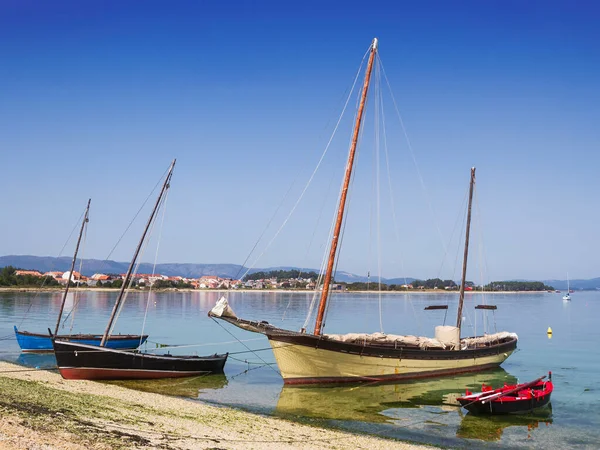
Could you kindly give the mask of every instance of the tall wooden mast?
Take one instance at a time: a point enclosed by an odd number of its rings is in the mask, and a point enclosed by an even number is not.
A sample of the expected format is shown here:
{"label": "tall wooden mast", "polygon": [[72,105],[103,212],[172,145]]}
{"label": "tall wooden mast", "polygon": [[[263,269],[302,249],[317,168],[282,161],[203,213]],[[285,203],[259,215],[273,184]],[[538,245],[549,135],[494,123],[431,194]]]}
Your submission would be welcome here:
{"label": "tall wooden mast", "polygon": [[459,302],[457,316],[457,326],[459,329],[459,337],[460,335],[460,330],[462,322],[462,312],[463,308],[466,277],[469,244],[470,228],[472,206],[472,202],[475,180],[475,167],[471,167],[471,175],[469,193],[468,209],[467,214],[466,231],[464,252],[461,283],[460,287]]}
{"label": "tall wooden mast", "polygon": [[378,42],[377,37],[372,42],[370,54],[365,76],[361,98],[358,110],[348,159],[345,173],[343,189],[342,189],[336,222],[331,244],[327,268],[325,277],[314,331],[314,335],[320,335],[322,330],[323,320],[327,302],[337,249],[346,203],[348,189],[351,177],[357,144],[370,81],[373,63],[377,52]]}
{"label": "tall wooden mast", "polygon": [[65,304],[70,285],[71,278],[73,277],[73,273],[81,240],[86,223],[89,222],[89,211],[91,200],[89,198],[87,205],[81,227],[72,262],[65,290],[63,296],[57,320],[55,328],[54,337],[58,334],[60,323],[64,309]]}
{"label": "tall wooden mast", "polygon": [[104,346],[107,340],[115,318],[116,313],[121,305],[125,291],[129,283],[133,269],[149,228],[159,207],[163,197],[170,186],[170,182],[176,161],[175,158],[172,162],[164,182],[161,190],[137,247],[135,251],[118,296],[112,311],[108,324],[101,341],[100,346]]}

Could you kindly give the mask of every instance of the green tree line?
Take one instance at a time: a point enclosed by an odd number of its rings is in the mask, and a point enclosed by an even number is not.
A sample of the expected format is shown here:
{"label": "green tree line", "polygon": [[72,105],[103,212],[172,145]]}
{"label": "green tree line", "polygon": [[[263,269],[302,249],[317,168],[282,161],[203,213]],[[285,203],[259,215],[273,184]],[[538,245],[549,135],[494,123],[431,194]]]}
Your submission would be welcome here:
{"label": "green tree line", "polygon": [[[554,290],[553,286],[546,286],[543,282],[533,281],[496,281],[484,286],[483,290],[488,291],[541,291]],[[420,280],[416,280],[411,283],[414,289],[418,289],[422,286],[425,289],[435,289],[433,288],[443,289],[450,288],[457,291],[459,287],[453,280],[443,280],[436,278],[437,279]],[[356,282],[354,283],[341,283],[346,285],[346,290],[351,291],[375,291],[379,290],[380,286],[377,282]],[[381,291],[406,291],[409,290],[401,285],[391,284],[381,284]],[[465,286],[474,288],[474,282],[466,281]]]}
{"label": "green tree line", "polygon": [[41,286],[57,286],[60,284],[52,277],[39,277],[31,275],[16,275],[16,271],[22,269],[18,269],[12,266],[6,266],[0,270],[0,286],[20,286],[24,287]]}
{"label": "green tree line", "polygon": [[541,291],[554,290],[553,286],[546,286],[543,282],[535,281],[494,281],[483,287],[487,291]]}
{"label": "green tree line", "polygon": [[314,272],[301,272],[303,271],[292,269],[294,270],[276,270],[265,272],[261,271],[246,275],[244,278],[245,281],[252,280],[268,279],[275,278],[279,281],[300,278],[311,278],[315,280],[318,278],[318,274]]}
{"label": "green tree line", "polygon": [[194,288],[192,284],[185,282],[181,280],[177,281],[165,280],[157,280],[152,286],[153,289],[178,288],[176,289],[189,289]]}

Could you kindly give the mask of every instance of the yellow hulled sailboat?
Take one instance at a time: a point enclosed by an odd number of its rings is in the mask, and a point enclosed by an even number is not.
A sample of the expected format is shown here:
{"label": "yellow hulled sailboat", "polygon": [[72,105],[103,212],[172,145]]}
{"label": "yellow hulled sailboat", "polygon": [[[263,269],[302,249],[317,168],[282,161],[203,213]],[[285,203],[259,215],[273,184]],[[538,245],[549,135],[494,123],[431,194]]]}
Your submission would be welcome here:
{"label": "yellow hulled sailboat", "polygon": [[[366,381],[385,381],[431,377],[473,372],[497,367],[507,359],[516,348],[518,337],[513,333],[503,332],[476,337],[461,338],[462,309],[464,298],[472,201],[475,182],[475,167],[471,171],[464,255],[457,321],[456,326],[436,326],[434,338],[397,335],[380,333],[364,334],[352,333],[341,335],[323,334],[323,323],[331,286],[348,193],[373,66],[378,50],[378,40],[374,39],[371,46],[360,101],[358,106],[337,214],[332,236],[316,321],[313,333],[307,333],[305,329],[297,332],[279,328],[265,322],[245,320],[237,317],[224,296],[208,314],[246,330],[265,334],[268,338],[285,384],[332,383]],[[493,305],[479,305],[479,309],[496,309]]]}

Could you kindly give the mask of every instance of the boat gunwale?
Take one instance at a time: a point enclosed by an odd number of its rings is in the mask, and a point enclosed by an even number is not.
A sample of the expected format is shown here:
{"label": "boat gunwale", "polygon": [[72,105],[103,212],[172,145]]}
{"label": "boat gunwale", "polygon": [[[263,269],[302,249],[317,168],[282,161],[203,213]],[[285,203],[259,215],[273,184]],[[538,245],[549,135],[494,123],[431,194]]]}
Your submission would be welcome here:
{"label": "boat gunwale", "polygon": [[270,340],[291,344],[317,348],[323,350],[374,357],[413,359],[438,359],[449,360],[469,359],[502,353],[511,352],[516,349],[518,338],[514,337],[509,337],[497,343],[485,347],[471,348],[462,350],[444,349],[426,349],[401,345],[395,346],[391,344],[384,345],[372,342],[354,343],[336,341],[325,337],[280,330],[270,330],[265,333]]}
{"label": "boat gunwale", "polygon": [[[86,339],[101,339],[103,335],[99,334],[84,334],[80,333],[78,334],[58,335],[56,336],[48,334],[30,332],[26,331],[17,330],[16,332],[21,335],[26,336],[45,338],[56,339],[60,340],[69,339],[75,339],[79,340]],[[126,335],[120,334],[116,335],[111,335],[108,340],[118,340],[141,339],[139,338],[147,339],[150,335],[142,335],[128,334]]]}
{"label": "boat gunwale", "polygon": [[[477,415],[493,415],[522,414],[549,406],[554,388],[552,380],[540,381],[527,389],[527,383],[522,383],[518,385],[510,385],[488,391],[484,391],[462,396],[456,399],[460,404],[461,407],[466,409],[469,413]],[[494,398],[486,401],[487,396],[494,396],[507,390],[516,390],[514,392]],[[523,396],[523,391],[530,391],[529,395]],[[525,389],[519,389],[521,385]]]}
{"label": "boat gunwale", "polygon": [[[62,378],[77,380],[83,379],[96,380],[142,380],[172,378],[184,378],[192,376],[205,376],[214,372],[206,370],[193,370],[183,371],[179,370],[175,371],[148,369],[119,369],[95,367],[78,367],[64,366],[59,368]],[[83,374],[88,374],[84,377],[80,376]]]}
{"label": "boat gunwale", "polygon": [[[91,352],[117,353],[121,355],[125,354],[145,358],[147,358],[174,361],[178,360],[183,361],[216,360],[228,357],[229,353],[220,354],[216,353],[208,356],[188,355],[155,355],[150,353],[144,352],[95,346],[87,344],[74,343],[69,341],[55,340],[55,344],[71,346],[83,347]],[[83,350],[72,349],[75,352]],[[58,352],[63,352],[66,350],[58,350]],[[57,351],[55,346],[55,348],[55,354]]]}
{"label": "boat gunwale", "polygon": [[329,338],[325,335],[315,335],[278,328],[264,321],[252,321],[244,319],[223,316],[217,317],[243,329],[264,334],[271,340],[284,342],[293,345],[299,345],[337,352],[352,354],[390,358],[423,359],[469,359],[473,357],[479,357],[514,351],[519,338],[511,336],[502,339],[497,342],[481,347],[457,350],[451,349],[426,349],[405,344],[397,345],[391,343],[385,344],[378,342],[366,342],[358,343],[337,341]]}

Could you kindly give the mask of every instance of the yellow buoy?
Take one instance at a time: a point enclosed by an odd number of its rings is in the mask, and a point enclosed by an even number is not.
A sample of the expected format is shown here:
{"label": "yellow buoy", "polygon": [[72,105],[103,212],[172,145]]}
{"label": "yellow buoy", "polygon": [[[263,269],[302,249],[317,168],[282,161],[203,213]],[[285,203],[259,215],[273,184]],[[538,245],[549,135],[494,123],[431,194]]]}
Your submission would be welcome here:
{"label": "yellow buoy", "polygon": [[547,334],[552,334],[553,332],[551,328],[552,327],[548,327],[547,332]]}

